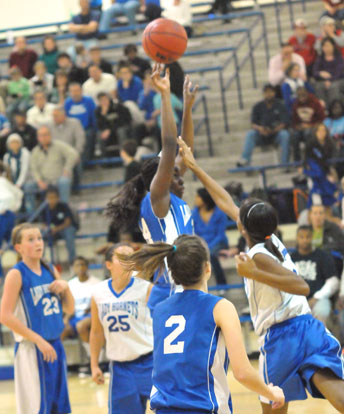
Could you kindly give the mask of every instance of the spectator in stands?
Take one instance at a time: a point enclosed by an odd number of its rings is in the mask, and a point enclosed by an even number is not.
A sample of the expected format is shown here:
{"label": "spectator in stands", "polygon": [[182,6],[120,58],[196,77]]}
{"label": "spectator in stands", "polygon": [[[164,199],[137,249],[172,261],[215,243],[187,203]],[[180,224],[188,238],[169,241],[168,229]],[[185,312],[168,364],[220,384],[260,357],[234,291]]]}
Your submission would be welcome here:
{"label": "spectator in stands", "polygon": [[133,75],[130,63],[126,61],[122,60],[118,63],[117,76],[118,80],[117,91],[117,95],[119,99],[123,102],[130,100],[136,103],[138,102],[138,98],[140,93],[143,89],[143,84],[141,79],[137,76]]}
{"label": "spectator in stands", "polygon": [[307,24],[304,19],[297,19],[294,24],[294,34],[289,39],[288,43],[293,47],[293,51],[301,56],[304,60],[306,66],[307,72],[308,79],[312,73],[312,67],[314,62],[316,58],[316,54],[315,45],[316,39],[315,35],[307,31]]}
{"label": "spectator in stands", "polygon": [[34,106],[30,108],[27,112],[27,122],[31,125],[37,129],[41,126],[48,124],[52,122],[52,115],[55,105],[49,102],[47,102],[47,98],[45,92],[41,90],[37,90],[34,94]]}
{"label": "spectator in stands", "polygon": [[23,141],[23,146],[30,151],[37,145],[37,134],[36,129],[27,123],[26,113],[18,111],[13,114],[13,125],[12,132],[19,134]]}
{"label": "spectator in stands", "polygon": [[100,67],[95,64],[93,64],[88,67],[89,79],[83,84],[82,89],[84,94],[91,97],[96,103],[98,95],[102,92],[110,94],[114,98],[116,95],[117,81],[114,75],[107,73],[103,73]]}
{"label": "spectator in stands", "polygon": [[114,102],[108,94],[104,93],[100,93],[98,96],[98,100],[99,104],[96,110],[96,115],[97,125],[99,132],[101,150],[104,157],[111,155],[118,155],[119,145],[132,135],[131,126],[131,116],[128,108],[119,102]]}
{"label": "spectator in stands", "polygon": [[85,74],[85,71],[80,68],[76,67],[73,63],[69,54],[65,53],[61,53],[58,55],[58,59],[57,61],[59,69],[62,69],[67,72],[68,77],[68,81],[69,83],[76,82],[81,84],[87,79],[88,75],[89,74]]}
{"label": "spectator in stands", "polygon": [[162,9],[162,14],[161,12],[162,17],[173,20],[183,26],[189,38],[192,36],[192,10],[190,2],[187,0],[160,0],[160,5]]}
{"label": "spectator in stands", "polygon": [[192,215],[194,222],[195,233],[206,241],[210,251],[210,258],[212,269],[216,280],[216,284],[223,285],[227,283],[224,272],[219,261],[219,254],[220,250],[228,248],[228,240],[225,233],[228,222],[228,218],[215,204],[211,196],[205,188],[199,188],[194,201],[195,207],[192,211]]}
{"label": "spectator in stands", "polygon": [[91,324],[91,299],[94,285],[99,284],[99,279],[89,274],[88,269],[89,263],[87,259],[81,256],[74,258],[73,267],[74,276],[69,281],[69,287],[74,298],[75,308],[74,313],[65,324],[65,328],[61,336],[61,340],[64,340],[65,338],[75,336],[76,334],[80,337],[85,347],[89,356],[89,336]]}
{"label": "spectator in stands", "polygon": [[43,90],[48,97],[51,93],[53,88],[54,78],[53,74],[48,73],[44,62],[39,60],[35,63],[34,68],[35,75],[30,79],[31,93],[32,96],[37,90]]}
{"label": "spectator in stands", "polygon": [[[76,40],[84,45],[87,50],[97,42],[99,19],[100,21],[100,12],[91,9],[89,4],[89,0],[79,0],[79,3],[81,11],[78,15],[73,16],[72,21],[69,25],[69,30],[71,33],[75,33]],[[70,49],[75,58],[75,50]]]}
{"label": "spectator in stands", "polygon": [[33,67],[38,58],[37,54],[34,50],[27,48],[26,38],[21,36],[16,38],[15,43],[15,50],[10,54],[9,61],[9,67],[11,68],[14,66],[18,67],[25,78],[30,78],[34,76]]}
{"label": "spectator in stands", "polygon": [[64,105],[66,98],[69,96],[68,91],[68,76],[67,72],[63,69],[58,69],[55,74],[55,82],[56,84],[51,93],[50,98],[50,102],[56,104],[60,105]]}
{"label": "spectator in stands", "polygon": [[[172,109],[175,121],[179,129],[180,123],[180,116],[179,118],[177,111],[181,112],[183,109],[183,101],[179,98],[173,93],[171,93],[171,101]],[[157,93],[154,96],[153,100],[154,108],[154,115],[156,116],[158,127],[159,125],[160,131],[161,129],[161,94]]]}
{"label": "spectator in stands", "polygon": [[23,146],[23,141],[19,134],[13,133],[8,136],[6,143],[7,145],[7,151],[5,155],[3,160],[5,165],[9,167],[13,184],[19,188],[23,188],[25,182],[26,182],[29,175],[30,157],[30,153],[28,149]]}
{"label": "spectator in stands", "polygon": [[6,151],[6,139],[8,135],[10,132],[10,123],[5,115],[4,115],[0,113],[0,159],[2,159]]}
{"label": "spectator in stands", "polygon": [[306,80],[306,68],[304,59],[298,54],[293,52],[293,46],[288,43],[281,43],[281,52],[272,57],[269,62],[268,75],[269,83],[274,86],[282,85],[285,79],[285,72],[291,63],[297,63],[300,68],[300,77],[304,80]]}
{"label": "spectator in stands", "polygon": [[75,258],[75,235],[77,228],[77,224],[76,224],[71,210],[67,203],[60,200],[59,191],[55,186],[50,186],[47,188],[45,200],[47,204],[46,208],[42,211],[42,219],[46,227],[45,236],[51,237],[53,241],[61,239],[65,241],[68,254],[69,264],[72,264]]}
{"label": "spectator in stands", "polygon": [[342,0],[323,0],[323,4],[326,11],[324,12],[323,16],[329,16],[336,20],[341,21],[344,19],[344,1]]}
{"label": "spectator in stands", "polygon": [[343,97],[344,83],[344,61],[333,39],[326,36],[321,43],[321,53],[316,60],[313,67],[313,75],[316,83],[314,84],[316,93],[319,99],[325,101],[327,107],[331,101],[335,99],[340,99]]}
{"label": "spectator in stands", "polygon": [[43,50],[43,53],[39,56],[39,60],[44,62],[47,70],[50,74],[54,75],[58,67],[57,61],[59,53],[58,49],[57,44],[54,37],[51,35],[46,35],[43,40],[42,46]]}
{"label": "spectator in stands", "polygon": [[296,93],[297,89],[301,87],[305,87],[309,92],[315,92],[311,86],[308,82],[303,80],[300,71],[300,66],[296,63],[291,63],[286,70],[285,74],[286,76],[281,88],[282,95],[286,106],[291,115],[292,110],[292,106],[296,99]]}
{"label": "spectator in stands", "polygon": [[275,89],[271,84],[266,84],[263,89],[264,99],[256,104],[254,105],[251,116],[252,129],[247,133],[241,159],[237,164],[238,167],[243,167],[250,164],[252,153],[256,145],[263,145],[278,144],[282,149],[282,163],[288,163],[289,157],[289,146],[290,136],[287,128],[289,120],[288,112],[284,104],[275,97],[276,94]]}
{"label": "spectator in stands", "polygon": [[78,161],[79,163],[79,156],[76,150],[67,144],[59,141],[53,141],[51,135],[50,129],[46,126],[42,126],[37,130],[38,144],[32,151],[30,164],[32,176],[34,181],[27,182],[25,186],[25,198],[26,208],[29,213],[33,212],[35,208],[35,192],[40,191],[46,191],[49,185],[54,185],[58,188],[61,201],[68,203],[70,194],[72,171]]}
{"label": "spectator in stands", "polygon": [[312,202],[314,193],[321,198],[321,204],[329,208],[336,202],[335,193],[337,189],[337,184],[338,179],[336,170],[328,164],[328,160],[334,156],[335,150],[335,146],[324,124],[319,124],[315,128],[311,137],[306,144],[304,174],[312,178],[313,186],[309,194],[309,198],[308,207]]}
{"label": "spectator in stands", "polygon": [[321,34],[316,41],[315,48],[318,54],[321,54],[321,43],[324,38],[328,37],[332,38],[337,46],[341,51],[342,55],[344,55],[344,32],[336,27],[336,21],[332,18],[327,16],[323,16],[320,20]]}
{"label": "spectator in stands", "polygon": [[120,152],[120,156],[122,159],[125,167],[124,176],[124,182],[126,182],[140,174],[141,166],[139,162],[135,160],[135,156],[137,149],[137,144],[135,140],[125,140],[122,145]]}
{"label": "spectator in stands", "polygon": [[30,96],[30,83],[26,78],[22,76],[21,70],[17,67],[12,67],[9,72],[10,79],[7,85],[6,112],[10,119],[12,114],[15,111],[26,111],[29,106]]}
{"label": "spectator in stands", "polygon": [[320,248],[332,254],[335,262],[337,271],[336,273],[340,278],[343,266],[343,261],[342,257],[344,254],[344,233],[336,224],[326,219],[326,210],[328,210],[325,206],[313,204],[310,209],[309,214],[309,222],[313,229],[312,244],[313,248]]}
{"label": "spectator in stands", "polygon": [[299,162],[301,159],[300,146],[301,142],[306,143],[312,134],[313,128],[324,120],[325,116],[324,107],[314,94],[308,92],[308,90],[304,87],[298,87],[296,94],[297,96],[292,108],[292,126],[293,130],[292,137],[292,141],[294,160]]}
{"label": "spectator in stands", "polygon": [[86,71],[90,63],[90,59],[89,56],[88,51],[85,47],[82,42],[77,42],[75,45],[75,55],[74,62],[76,66],[84,71]]}
{"label": "spectator in stands", "polygon": [[143,80],[144,79],[144,75],[147,70],[151,71],[151,66],[149,61],[148,60],[138,56],[138,50],[136,45],[134,44],[127,44],[124,48],[123,52],[126,58],[130,64],[133,74],[137,76]]}
{"label": "spectator in stands", "polygon": [[328,130],[330,135],[335,141],[341,149],[344,145],[344,105],[342,101],[337,99],[331,102],[328,109],[328,115],[324,121],[324,123]]}
{"label": "spectator in stands", "polygon": [[140,12],[143,13],[149,22],[161,17],[162,8],[160,6],[160,0],[142,0],[141,3],[140,8]]}
{"label": "spectator in stands", "polygon": [[112,65],[112,64],[101,56],[101,49],[98,45],[94,45],[89,49],[90,65],[94,64],[100,67],[103,73],[106,73],[113,74]]}
{"label": "spectator in stands", "polygon": [[307,298],[314,317],[320,320],[326,325],[332,309],[331,297],[338,291],[339,281],[335,264],[331,254],[321,249],[312,247],[313,229],[311,226],[300,226],[297,231],[297,250],[291,253],[291,257],[296,266],[299,275],[306,280],[310,288],[310,292]]}
{"label": "spectator in stands", "polygon": [[81,123],[85,131],[86,135],[86,141],[84,161],[92,160],[94,154],[96,134],[96,122],[95,113],[96,107],[95,103],[91,97],[85,96],[83,95],[81,85],[78,83],[71,83],[69,86],[69,91],[70,97],[66,99],[65,104],[65,110],[68,117],[72,117],[78,119]]}
{"label": "spectator in stands", "polygon": [[140,4],[138,0],[112,0],[112,4],[109,8],[102,12],[102,15],[100,20],[99,29],[100,32],[105,32],[109,30],[111,25],[111,20],[116,16],[124,14],[128,20],[128,24],[133,27],[135,33],[136,20],[135,17],[136,12],[139,8]]}

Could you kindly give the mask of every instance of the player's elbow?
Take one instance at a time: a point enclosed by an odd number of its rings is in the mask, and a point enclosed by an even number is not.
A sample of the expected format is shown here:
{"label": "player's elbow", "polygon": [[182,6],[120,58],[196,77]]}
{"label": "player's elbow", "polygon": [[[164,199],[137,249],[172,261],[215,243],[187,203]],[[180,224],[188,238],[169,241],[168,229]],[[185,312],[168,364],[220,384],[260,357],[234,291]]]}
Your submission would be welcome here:
{"label": "player's elbow", "polygon": [[296,285],[295,283],[295,291],[291,293],[293,293],[297,295],[305,296],[307,297],[310,293],[310,288],[308,284],[305,280],[300,277],[299,276],[297,283]]}
{"label": "player's elbow", "polygon": [[250,371],[247,367],[243,366],[235,367],[232,366],[234,376],[237,381],[243,384],[247,382],[249,380],[250,376]]}

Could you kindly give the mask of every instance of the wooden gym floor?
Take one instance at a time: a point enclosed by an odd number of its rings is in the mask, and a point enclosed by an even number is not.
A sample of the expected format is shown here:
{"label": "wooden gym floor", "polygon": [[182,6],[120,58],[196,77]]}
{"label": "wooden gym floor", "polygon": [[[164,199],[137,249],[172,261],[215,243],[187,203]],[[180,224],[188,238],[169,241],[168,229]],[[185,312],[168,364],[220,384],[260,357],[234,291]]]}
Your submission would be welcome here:
{"label": "wooden gym floor", "polygon": [[[73,414],[107,414],[107,399],[108,377],[105,386],[98,386],[92,382],[91,377],[81,378],[73,375],[69,379],[69,390]],[[234,379],[231,372],[229,378],[230,387],[232,394],[233,408],[234,414],[261,414],[260,405],[256,395],[245,388]],[[326,401],[310,398],[304,401],[290,403],[288,414],[334,414],[338,412]],[[13,381],[0,381],[0,414],[16,414],[15,407],[14,385]],[[257,368],[257,362],[252,363]],[[147,414],[152,412],[147,411]]]}

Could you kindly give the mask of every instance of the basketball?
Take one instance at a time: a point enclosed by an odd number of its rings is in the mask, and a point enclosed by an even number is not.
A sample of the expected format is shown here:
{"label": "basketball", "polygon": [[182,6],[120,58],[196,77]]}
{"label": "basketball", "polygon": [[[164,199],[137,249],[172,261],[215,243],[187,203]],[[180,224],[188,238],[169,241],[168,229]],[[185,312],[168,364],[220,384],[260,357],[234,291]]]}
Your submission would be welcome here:
{"label": "basketball", "polygon": [[183,26],[176,22],[168,19],[159,18],[148,24],[143,33],[143,40],[142,42],[144,50],[149,57],[159,63],[170,63],[179,59],[185,52],[187,45],[187,35]]}

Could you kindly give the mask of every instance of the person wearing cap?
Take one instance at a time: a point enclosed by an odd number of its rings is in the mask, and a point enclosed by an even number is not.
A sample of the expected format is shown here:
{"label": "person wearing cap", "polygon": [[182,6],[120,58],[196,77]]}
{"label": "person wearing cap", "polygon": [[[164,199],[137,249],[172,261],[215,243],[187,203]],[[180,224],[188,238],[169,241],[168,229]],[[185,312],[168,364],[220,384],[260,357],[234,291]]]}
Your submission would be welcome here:
{"label": "person wearing cap", "polygon": [[293,47],[293,51],[299,55],[304,59],[307,71],[308,78],[312,72],[312,66],[316,58],[316,54],[315,45],[316,39],[315,35],[307,30],[307,22],[303,19],[297,19],[294,24],[294,34],[289,38],[288,43]]}
{"label": "person wearing cap", "polygon": [[344,19],[344,0],[323,0],[323,4],[326,11],[323,14],[323,16],[327,16],[331,17],[336,20],[340,21]]}
{"label": "person wearing cap", "polygon": [[323,16],[320,20],[321,34],[317,39],[315,45],[316,52],[319,54],[321,53],[321,43],[324,38],[328,37],[332,38],[338,47],[341,51],[341,52],[344,57],[344,32],[336,27],[336,20],[331,17],[327,16]]}
{"label": "person wearing cap", "polygon": [[23,146],[23,141],[20,135],[16,133],[13,133],[8,136],[6,143],[7,147],[7,151],[3,159],[4,164],[8,166],[11,172],[12,181],[18,188],[22,188],[27,179],[29,174],[30,158],[30,153],[28,149]]}

